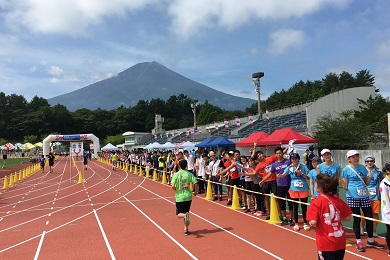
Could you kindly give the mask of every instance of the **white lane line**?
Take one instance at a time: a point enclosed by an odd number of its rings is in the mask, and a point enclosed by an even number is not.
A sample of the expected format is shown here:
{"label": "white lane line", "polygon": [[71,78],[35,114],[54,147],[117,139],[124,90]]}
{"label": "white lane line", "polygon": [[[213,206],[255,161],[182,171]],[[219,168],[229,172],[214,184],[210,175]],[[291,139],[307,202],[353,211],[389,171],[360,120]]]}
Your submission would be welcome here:
{"label": "white lane line", "polygon": [[[256,248],[273,257],[280,260],[283,260],[283,258],[281,258],[268,251],[245,239],[228,230],[227,230],[220,226],[204,218],[199,215],[192,212],[191,211],[192,215],[194,215],[208,223],[224,231],[233,236],[250,245]],[[144,187],[141,186],[139,187],[163,199],[172,204],[176,204],[175,203],[153,192],[149,190]],[[127,199],[125,196],[124,198],[127,200]]]}
{"label": "white lane line", "polygon": [[[90,212],[85,214],[72,220],[65,223],[49,230],[45,232],[48,233],[49,233],[61,228],[67,225],[74,225],[73,223],[80,219],[84,218],[84,217],[88,216],[93,213],[92,211]],[[129,191],[121,197],[118,198],[110,202],[109,202],[98,208],[97,207],[97,211],[106,207],[116,202],[132,192],[142,185],[145,181],[145,179],[143,179],[141,183]],[[4,252],[13,248],[15,248],[23,244],[33,240],[41,236],[42,235],[37,235],[32,237],[13,245],[3,249],[0,249],[0,253]],[[20,225],[15,225],[13,228]],[[94,205],[92,204],[91,204],[92,206]]]}
{"label": "white lane line", "polygon": [[108,250],[110,254],[112,260],[116,259],[109,242],[102,226],[99,218],[97,214],[95,209],[93,209],[93,212],[97,220],[100,230],[102,234]]}
{"label": "white lane line", "polygon": [[37,260],[42,246],[44,237],[45,237],[46,231],[42,231],[44,232],[42,233],[41,238],[38,245],[36,253],[34,257],[34,260]]}
{"label": "white lane line", "polygon": [[126,200],[135,208],[143,215],[152,223],[159,229],[169,238],[176,244],[185,252],[193,259],[198,259],[181,244],[176,240],[169,234],[160,226],[155,222],[141,210],[138,207],[125,197],[123,198]]}
{"label": "white lane line", "polygon": [[0,218],[0,221],[4,220],[2,219],[4,218]]}

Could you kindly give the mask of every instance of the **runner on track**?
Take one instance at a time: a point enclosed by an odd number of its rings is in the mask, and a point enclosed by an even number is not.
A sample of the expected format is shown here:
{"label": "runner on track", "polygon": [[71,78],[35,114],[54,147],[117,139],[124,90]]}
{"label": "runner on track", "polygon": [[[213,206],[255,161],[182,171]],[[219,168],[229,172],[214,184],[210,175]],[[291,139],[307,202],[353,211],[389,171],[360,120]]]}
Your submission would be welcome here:
{"label": "runner on track", "polygon": [[[192,199],[192,195],[196,195],[198,191],[197,181],[194,175],[187,170],[187,160],[183,159],[179,159],[178,163],[180,170],[173,175],[171,183],[172,183],[172,188],[176,193],[176,214],[180,219],[183,218],[184,220],[184,233],[186,236],[190,234],[188,228],[190,224],[189,213],[191,205]],[[190,188],[190,183],[194,184],[194,191],[192,192]]]}

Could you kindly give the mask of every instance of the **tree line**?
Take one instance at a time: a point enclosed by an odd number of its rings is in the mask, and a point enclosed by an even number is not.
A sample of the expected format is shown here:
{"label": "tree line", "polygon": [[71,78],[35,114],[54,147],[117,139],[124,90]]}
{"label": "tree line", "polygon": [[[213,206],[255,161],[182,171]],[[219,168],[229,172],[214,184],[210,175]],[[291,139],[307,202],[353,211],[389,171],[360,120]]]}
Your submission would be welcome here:
{"label": "tree line", "polygon": [[[41,141],[49,134],[93,133],[106,143],[115,136],[120,143],[121,134],[127,131],[144,132],[149,132],[155,127],[155,114],[161,114],[164,118],[163,129],[168,130],[193,127],[193,114],[191,106],[192,99],[184,94],[172,96],[166,101],[157,98],[149,101],[141,100],[134,106],[130,107],[121,106],[112,110],[99,109],[91,110],[83,108],[72,112],[62,105],[51,106],[45,98],[35,96],[29,102],[21,95],[11,94],[10,96],[0,91],[0,144],[8,142],[36,142]],[[262,102],[262,108],[267,107],[272,110],[299,103],[304,103],[309,101],[343,89],[364,86],[374,86],[375,78],[366,70],[361,70],[354,76],[346,71],[338,75],[334,73],[327,74],[322,80],[299,82],[287,90],[275,92],[266,100]],[[341,119],[346,120],[359,118],[360,125],[367,125],[367,132],[373,131],[383,133],[388,130],[385,121],[385,114],[390,111],[388,103],[379,95],[367,100],[359,100],[362,111],[351,111],[347,114],[341,115]],[[196,106],[197,120],[198,125],[211,124],[215,121],[232,120],[235,116],[242,117],[257,113],[257,101],[243,111],[227,111],[213,105],[207,101]],[[318,125],[319,137],[324,140],[328,138],[326,134],[327,128],[322,126],[333,122],[340,123],[326,116]]]}

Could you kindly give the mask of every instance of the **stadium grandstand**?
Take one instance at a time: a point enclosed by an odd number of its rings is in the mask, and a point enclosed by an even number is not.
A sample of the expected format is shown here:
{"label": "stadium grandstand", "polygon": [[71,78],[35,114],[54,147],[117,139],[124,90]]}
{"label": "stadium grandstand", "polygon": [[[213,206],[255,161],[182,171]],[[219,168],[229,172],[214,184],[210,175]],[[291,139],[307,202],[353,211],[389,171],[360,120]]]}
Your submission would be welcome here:
{"label": "stadium grandstand", "polygon": [[207,138],[225,137],[233,141],[238,141],[250,135],[251,133],[263,131],[269,134],[278,129],[285,128],[291,128],[298,132],[309,136],[313,136],[317,119],[328,114],[336,118],[341,112],[349,110],[359,110],[359,106],[358,99],[366,100],[371,96],[376,96],[375,87],[358,87],[341,90],[309,102],[297,104],[268,112],[268,116],[263,112],[261,119],[257,114],[252,117],[244,117],[239,119],[240,124],[237,124],[237,119],[227,120],[209,125],[198,126],[198,129],[194,130],[187,128],[166,131],[162,129],[163,120],[160,115],[156,115],[156,128],[152,130],[151,139],[141,144],[135,144],[133,148],[139,148],[145,145],[155,142],[162,144],[168,141],[174,143],[180,143],[184,141],[189,141],[197,143]]}

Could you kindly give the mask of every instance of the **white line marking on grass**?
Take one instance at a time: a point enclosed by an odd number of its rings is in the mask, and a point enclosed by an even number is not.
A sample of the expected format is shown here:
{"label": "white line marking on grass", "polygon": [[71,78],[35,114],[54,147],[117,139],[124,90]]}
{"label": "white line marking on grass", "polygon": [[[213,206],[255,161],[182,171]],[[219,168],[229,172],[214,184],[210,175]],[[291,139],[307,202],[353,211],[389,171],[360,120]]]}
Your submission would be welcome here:
{"label": "white line marking on grass", "polygon": [[140,209],[133,203],[125,197],[123,198],[126,200],[135,208],[143,215],[152,223],[159,229],[169,238],[176,244],[185,252],[193,259],[198,259],[181,244],[176,240],[169,234],[160,226],[155,222]]}
{"label": "white line marking on grass", "polygon": [[111,257],[111,259],[116,259],[109,242],[102,226],[99,218],[97,214],[95,209],[93,209],[93,212],[97,220],[100,230],[102,234],[107,247]]}
{"label": "white line marking on grass", "polygon": [[[224,231],[233,236],[250,245],[256,248],[273,257],[280,260],[282,260],[284,259],[277,256],[263,248],[262,248],[251,242],[237,235],[232,232],[227,230],[220,226],[204,218],[199,215],[192,212],[191,211],[192,215],[194,215],[208,223]],[[141,186],[139,187],[163,199],[172,204],[176,204],[175,203],[145,188]]]}
{"label": "white line marking on grass", "polygon": [[34,260],[37,260],[42,246],[44,237],[45,237],[46,231],[42,231],[44,232],[42,233],[41,238],[38,245],[36,253],[34,257]]}

